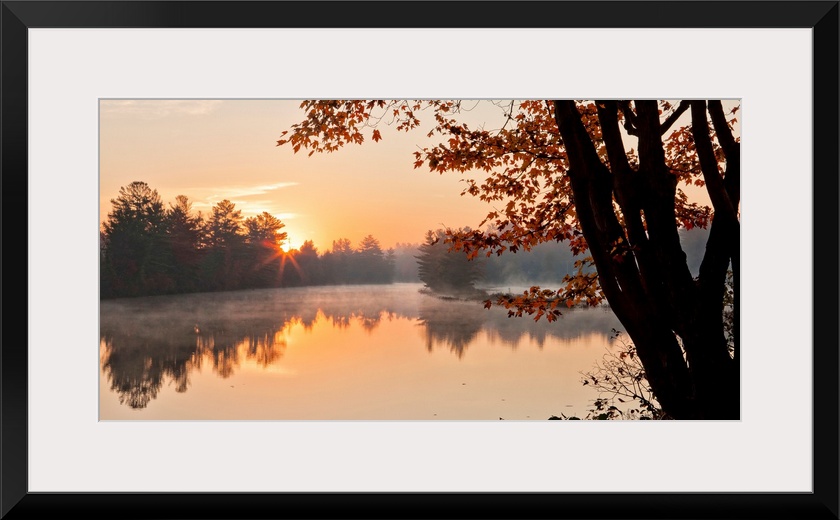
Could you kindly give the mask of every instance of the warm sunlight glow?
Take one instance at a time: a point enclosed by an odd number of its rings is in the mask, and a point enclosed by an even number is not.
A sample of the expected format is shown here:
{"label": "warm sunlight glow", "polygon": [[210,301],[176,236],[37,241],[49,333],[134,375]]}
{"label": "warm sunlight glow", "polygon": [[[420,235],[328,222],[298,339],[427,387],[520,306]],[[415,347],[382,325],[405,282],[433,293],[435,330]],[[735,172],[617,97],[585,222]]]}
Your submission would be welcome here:
{"label": "warm sunlight glow", "polygon": [[[256,390],[253,413],[270,418],[558,418],[558,406],[577,406],[576,414],[600,418],[738,418],[738,329],[740,137],[737,100],[351,100],[223,100],[216,102],[101,101],[100,172],[101,185],[100,300],[116,302],[102,314],[103,368],[119,403],[135,409],[149,407],[169,380],[179,395],[186,392],[202,364],[224,382],[216,389]],[[246,363],[299,375],[300,386],[252,388],[268,382],[233,380]],[[563,375],[565,388],[545,402],[572,350],[579,353],[591,372]],[[290,350],[291,323],[306,323],[305,332]],[[613,396],[592,401],[562,401],[594,391]],[[312,365],[294,363],[321,351],[326,360]],[[604,354],[600,350],[615,339],[621,351]],[[236,403],[227,418],[245,417]],[[506,383],[510,388],[496,395],[489,390]],[[205,413],[218,417],[212,398]],[[301,351],[312,333],[319,341]],[[536,347],[537,355],[518,354]]]}
{"label": "warm sunlight glow", "polygon": [[381,142],[345,149],[341,154],[321,155],[294,154],[290,148],[275,146],[280,133],[301,118],[298,100],[204,100],[154,101],[103,100],[101,114],[100,221],[104,221],[112,208],[111,202],[121,187],[140,180],[159,192],[165,208],[180,194],[189,197],[193,210],[207,217],[218,202],[228,198],[246,219],[266,211],[283,222],[289,237],[282,245],[284,251],[298,249],[306,240],[312,240],[320,253],[330,249],[333,241],[347,237],[355,247],[366,235],[374,235],[385,249],[401,242],[421,243],[425,231],[446,225],[478,225],[489,206],[473,198],[460,196],[463,185],[455,175],[430,175],[428,171],[413,169],[412,153],[416,148],[418,135],[384,130]]}
{"label": "warm sunlight glow", "polygon": [[[268,419],[359,419],[456,420],[471,419],[546,420],[552,413],[584,413],[593,395],[579,383],[580,374],[610,343],[602,331],[618,324],[613,316],[594,309],[570,316],[562,329],[525,320],[510,322],[503,311],[464,313],[463,302],[448,302],[419,294],[415,285],[385,287],[373,296],[369,290],[330,287],[308,288],[260,295],[259,302],[236,292],[189,296],[198,307],[216,310],[205,316],[198,336],[202,340],[185,355],[173,356],[181,344],[158,339],[178,337],[182,328],[193,326],[181,309],[140,303],[127,315],[116,302],[103,303],[103,325],[116,333],[100,343],[100,356],[103,360],[102,419],[201,419],[205,420]],[[135,358],[123,353],[139,342],[151,346],[147,353],[150,362],[136,382]],[[129,327],[139,318],[150,326],[135,330]],[[521,380],[528,373],[527,385]]]}
{"label": "warm sunlight glow", "polygon": [[294,241],[290,236],[285,240],[278,246],[282,249],[282,251],[287,253],[294,250],[299,250],[303,243],[301,240],[300,242]]}

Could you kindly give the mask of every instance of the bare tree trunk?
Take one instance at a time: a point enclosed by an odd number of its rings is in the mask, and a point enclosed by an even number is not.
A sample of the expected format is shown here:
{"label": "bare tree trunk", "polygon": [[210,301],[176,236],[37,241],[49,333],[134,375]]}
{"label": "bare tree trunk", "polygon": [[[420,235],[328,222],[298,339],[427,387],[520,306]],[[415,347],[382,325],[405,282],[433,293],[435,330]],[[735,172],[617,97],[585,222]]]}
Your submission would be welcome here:
{"label": "bare tree trunk", "polygon": [[[633,341],[653,391],[666,413],[677,419],[737,419],[739,415],[738,366],[728,355],[722,321],[726,266],[733,254],[734,213],[728,212],[712,230],[704,264],[713,274],[708,275],[706,285],[693,279],[680,244],[675,211],[676,180],[666,166],[658,108],[656,101],[635,101],[636,113],[632,114],[628,104],[624,105],[625,115],[631,116],[632,133],[639,138],[639,167],[635,171],[629,166],[621,139],[618,118],[619,103],[612,101],[596,101],[609,167],[602,162],[573,101],[554,101],[555,119],[566,150],[573,197],[579,221],[597,269],[601,286],[613,310]],[[614,200],[618,205],[623,216],[623,226],[615,212]],[[727,261],[720,276],[721,257]],[[726,143],[734,155],[734,141]]]}

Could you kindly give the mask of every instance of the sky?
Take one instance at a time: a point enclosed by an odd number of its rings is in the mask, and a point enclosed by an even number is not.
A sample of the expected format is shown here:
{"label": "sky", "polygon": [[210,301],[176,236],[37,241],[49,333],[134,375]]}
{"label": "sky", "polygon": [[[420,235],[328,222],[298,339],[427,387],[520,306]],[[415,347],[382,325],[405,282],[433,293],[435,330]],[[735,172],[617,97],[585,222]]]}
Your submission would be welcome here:
{"label": "sky", "polygon": [[[312,240],[321,253],[330,249],[333,241],[345,237],[356,247],[365,236],[373,235],[385,249],[400,243],[421,243],[427,230],[445,227],[478,226],[492,206],[468,195],[460,196],[464,185],[458,173],[434,174],[425,166],[415,169],[413,152],[440,139],[427,140],[423,128],[404,133],[381,125],[382,141],[347,146],[333,153],[308,156],[306,151],[294,154],[290,146],[275,146],[283,131],[304,119],[299,100],[100,100],[100,222],[106,220],[121,187],[140,180],[157,190],[167,208],[181,194],[192,200],[194,210],[207,216],[214,205],[225,198],[231,200],[246,218],[267,211],[282,221],[288,234],[287,247],[297,248],[306,240]],[[480,103],[466,117],[476,120],[492,118],[499,110],[489,103]],[[420,118],[430,129],[431,112]]]}
{"label": "sky", "polygon": [[292,247],[299,247],[304,240],[312,240],[321,252],[329,249],[335,239],[349,238],[355,247],[366,235],[374,235],[385,249],[400,243],[421,243],[426,230],[447,226],[477,226],[491,207],[470,196],[459,196],[464,186],[457,174],[442,175],[413,167],[413,153],[426,134],[415,131],[407,134],[382,130],[383,140],[346,147],[330,154],[294,154],[290,146],[275,146],[282,132],[303,119],[300,100],[102,100],[100,107],[100,221],[104,221],[121,186],[140,180],[157,190],[166,206],[178,195],[186,195],[193,203],[193,209],[207,215],[218,201],[229,198],[246,218],[267,211],[283,221]]}

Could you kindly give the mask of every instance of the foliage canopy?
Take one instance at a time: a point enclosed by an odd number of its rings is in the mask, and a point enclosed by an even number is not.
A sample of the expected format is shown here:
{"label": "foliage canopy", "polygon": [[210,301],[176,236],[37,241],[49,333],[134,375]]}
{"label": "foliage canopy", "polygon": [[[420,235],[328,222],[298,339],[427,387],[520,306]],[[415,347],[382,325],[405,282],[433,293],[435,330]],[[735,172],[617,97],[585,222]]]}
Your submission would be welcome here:
{"label": "foliage canopy", "polygon": [[[564,241],[574,253],[586,254],[575,275],[567,276],[562,287],[553,289],[534,287],[519,296],[488,303],[507,306],[513,314],[556,319],[564,305],[609,303],[632,339],[653,390],[666,413],[675,418],[739,418],[738,338],[737,329],[739,260],[740,140],[734,130],[738,105],[727,111],[720,100],[558,100],[488,101],[500,109],[497,123],[470,124],[464,100],[303,100],[303,120],[282,132],[277,144],[313,153],[333,152],[346,145],[383,140],[382,125],[390,125],[400,132],[421,128],[421,117],[428,115],[432,126],[425,135],[440,141],[414,152],[414,167],[459,174],[466,183],[463,191],[492,205],[483,221],[470,230],[448,229],[445,240],[453,251],[463,251],[469,258],[528,249],[541,242]],[[711,227],[699,277],[691,276],[680,242],[678,228]],[[728,347],[723,322],[726,273],[731,265],[734,277],[733,310],[735,315],[732,350]],[[686,186],[705,187],[712,206],[691,202]]]}

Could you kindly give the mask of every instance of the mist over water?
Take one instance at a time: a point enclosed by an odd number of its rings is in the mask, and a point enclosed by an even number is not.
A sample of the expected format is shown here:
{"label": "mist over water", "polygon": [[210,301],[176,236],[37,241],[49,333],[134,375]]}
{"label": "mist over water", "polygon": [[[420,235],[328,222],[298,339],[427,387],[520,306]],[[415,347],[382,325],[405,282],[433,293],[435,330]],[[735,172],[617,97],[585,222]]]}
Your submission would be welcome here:
{"label": "mist over water", "polygon": [[569,310],[555,323],[525,317],[509,318],[503,308],[485,309],[480,302],[446,300],[420,293],[421,283],[290,288],[109,300],[101,301],[100,366],[100,419],[304,420],[544,419],[562,412],[582,413],[598,395],[581,386],[579,372],[590,369],[608,348],[610,330],[621,326],[611,311],[602,308]]}

